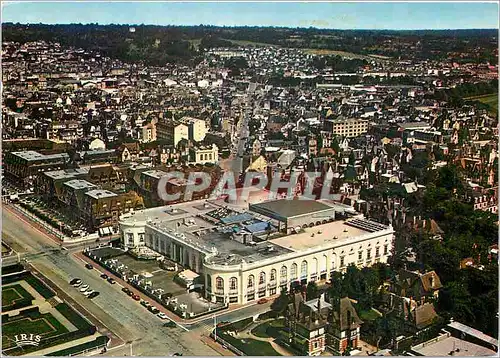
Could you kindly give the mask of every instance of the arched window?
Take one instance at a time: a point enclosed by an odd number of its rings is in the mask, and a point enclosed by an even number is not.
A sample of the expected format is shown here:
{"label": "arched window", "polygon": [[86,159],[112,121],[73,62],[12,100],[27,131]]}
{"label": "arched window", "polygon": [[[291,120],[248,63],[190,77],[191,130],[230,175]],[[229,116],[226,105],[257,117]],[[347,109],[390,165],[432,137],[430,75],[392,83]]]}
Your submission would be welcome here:
{"label": "arched window", "polygon": [[263,272],[262,271],[259,275],[259,285],[261,285],[265,284],[266,280],[266,274]]}
{"label": "arched window", "polygon": [[312,271],[313,274],[318,272],[318,260],[317,258],[313,258]]}
{"label": "arched window", "polygon": [[303,262],[302,260],[301,267],[301,277],[307,277],[308,271],[308,264],[306,260],[304,260]]}
{"label": "arched window", "polygon": [[216,289],[219,290],[223,290],[224,288],[224,282],[223,278],[219,277],[217,277],[216,280]]}
{"label": "arched window", "polygon": [[251,288],[253,288],[254,287],[255,279],[253,275],[250,275],[248,278],[248,286],[246,287]]}
{"label": "arched window", "polygon": [[296,280],[297,278],[297,268],[298,268],[296,263],[293,263],[291,267],[291,280]]}
{"label": "arched window", "polygon": [[275,281],[276,279],[276,270],[274,269],[273,268],[270,272],[270,281]]}
{"label": "arched window", "polygon": [[237,278],[235,277],[231,277],[229,281],[229,289],[232,290],[237,290]]}
{"label": "arched window", "polygon": [[280,281],[282,282],[286,282],[287,280],[287,268],[286,266],[282,266],[282,267],[280,271]]}

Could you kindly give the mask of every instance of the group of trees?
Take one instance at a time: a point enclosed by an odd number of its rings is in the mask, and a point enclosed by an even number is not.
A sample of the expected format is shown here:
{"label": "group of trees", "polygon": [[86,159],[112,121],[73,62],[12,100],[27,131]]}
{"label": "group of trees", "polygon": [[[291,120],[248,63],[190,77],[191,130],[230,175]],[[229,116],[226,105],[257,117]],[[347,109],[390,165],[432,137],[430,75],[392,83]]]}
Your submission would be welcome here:
{"label": "group of trees", "polygon": [[[200,47],[205,48],[234,46],[229,40],[246,41],[271,44],[292,48],[316,48],[338,50],[362,54],[376,54],[394,57],[416,57],[430,59],[447,57],[449,53],[465,52],[474,55],[474,59],[480,62],[496,62],[494,52],[497,43],[491,40],[496,36],[495,30],[459,30],[435,32],[429,31],[386,31],[364,30],[332,30],[309,28],[244,27],[182,26],[132,25],[135,31],[130,31],[130,25],[116,25],[80,24],[56,25],[32,24],[28,25],[5,23],[2,27],[3,41],[25,42],[41,40],[51,42],[57,41],[64,45],[99,51],[108,56],[126,61],[143,61],[149,64],[160,65],[169,62],[188,62],[196,58],[199,52],[188,41],[201,39]],[[356,66],[355,62],[346,62],[346,70]],[[409,46],[413,46],[411,51],[406,50]],[[321,61],[317,64],[322,67]]]}
{"label": "group of trees", "polygon": [[453,88],[440,90],[435,91],[433,95],[427,95],[437,100],[443,101],[450,102],[451,105],[458,106],[463,106],[465,98],[498,93],[498,79],[494,79],[494,80],[475,83],[465,83],[457,86]]}

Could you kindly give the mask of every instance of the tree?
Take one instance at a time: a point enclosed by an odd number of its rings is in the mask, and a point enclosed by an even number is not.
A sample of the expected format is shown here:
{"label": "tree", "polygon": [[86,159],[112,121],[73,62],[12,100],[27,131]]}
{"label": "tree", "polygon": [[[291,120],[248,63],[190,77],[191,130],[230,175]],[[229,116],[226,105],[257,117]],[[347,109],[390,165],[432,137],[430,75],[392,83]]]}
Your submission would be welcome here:
{"label": "tree", "polygon": [[273,302],[270,307],[272,311],[276,312],[279,315],[283,315],[286,309],[286,308],[290,302],[290,299],[287,290],[283,287],[280,294]]}
{"label": "tree", "polygon": [[319,291],[316,282],[309,282],[306,289],[306,299],[308,300],[315,299],[319,297]]}
{"label": "tree", "polygon": [[340,147],[338,142],[337,137],[334,137],[331,142],[330,147],[332,149],[336,152],[334,153],[337,154],[340,152]]}

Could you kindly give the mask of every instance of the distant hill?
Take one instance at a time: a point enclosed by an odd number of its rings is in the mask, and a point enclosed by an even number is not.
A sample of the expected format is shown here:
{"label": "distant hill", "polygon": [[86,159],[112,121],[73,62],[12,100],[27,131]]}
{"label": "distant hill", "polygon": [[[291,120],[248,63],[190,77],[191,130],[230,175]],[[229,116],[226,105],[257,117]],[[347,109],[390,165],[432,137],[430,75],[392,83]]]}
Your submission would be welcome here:
{"label": "distant hill", "polygon": [[[196,61],[201,49],[215,47],[235,47],[244,44],[262,45],[266,44],[297,48],[320,49],[349,52],[354,54],[386,56],[393,58],[444,58],[448,53],[459,52],[469,52],[475,56],[491,57],[498,44],[496,29],[448,30],[414,30],[410,31],[376,30],[334,30],[310,28],[252,27],[180,26],[74,24],[63,25],[25,24],[3,23],[2,28],[3,41],[25,42],[38,40],[55,41],[67,46],[72,46],[91,51],[99,51],[108,56],[126,61],[143,61],[148,64],[157,65],[171,63]],[[473,51],[478,47],[486,49],[479,55]],[[136,31],[130,32],[132,26]]]}

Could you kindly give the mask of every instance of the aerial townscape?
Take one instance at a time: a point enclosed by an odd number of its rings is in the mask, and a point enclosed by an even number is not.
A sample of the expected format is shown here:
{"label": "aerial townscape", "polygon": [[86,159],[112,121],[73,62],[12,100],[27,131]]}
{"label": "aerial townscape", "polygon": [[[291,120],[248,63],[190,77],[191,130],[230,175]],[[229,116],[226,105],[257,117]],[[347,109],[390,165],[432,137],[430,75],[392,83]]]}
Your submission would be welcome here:
{"label": "aerial townscape", "polygon": [[[498,356],[498,159],[498,3],[414,4],[268,3],[60,3],[2,4],[2,356]],[[340,7],[351,15],[327,15]],[[390,6],[392,23],[383,15]]]}

